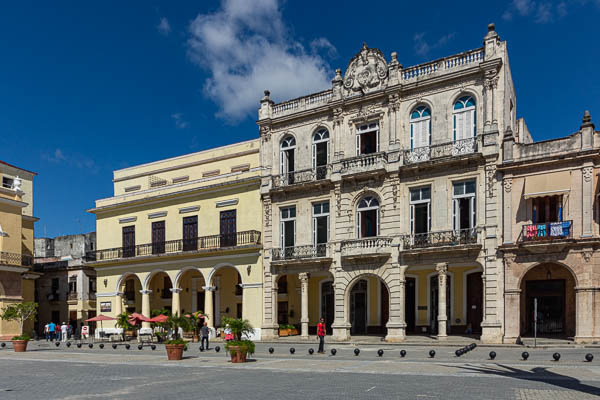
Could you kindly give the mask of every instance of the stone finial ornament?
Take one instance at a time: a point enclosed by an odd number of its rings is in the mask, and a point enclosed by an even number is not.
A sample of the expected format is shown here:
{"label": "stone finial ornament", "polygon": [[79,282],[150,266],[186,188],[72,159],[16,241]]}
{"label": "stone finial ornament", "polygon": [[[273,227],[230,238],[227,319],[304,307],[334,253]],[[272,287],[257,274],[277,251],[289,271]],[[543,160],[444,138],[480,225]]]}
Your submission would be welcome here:
{"label": "stone finial ornament", "polygon": [[582,123],[581,128],[587,127],[589,126],[594,127],[594,125],[592,122],[592,118],[590,113],[589,110],[585,110],[584,115],[582,119]]}

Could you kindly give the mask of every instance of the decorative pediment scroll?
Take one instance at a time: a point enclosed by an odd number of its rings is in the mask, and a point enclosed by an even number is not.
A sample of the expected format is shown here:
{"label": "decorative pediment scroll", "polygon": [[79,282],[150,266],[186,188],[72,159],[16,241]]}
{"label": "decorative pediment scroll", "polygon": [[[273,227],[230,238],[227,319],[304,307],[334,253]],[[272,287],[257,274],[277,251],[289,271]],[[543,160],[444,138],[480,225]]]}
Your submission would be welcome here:
{"label": "decorative pediment scroll", "polygon": [[343,80],[344,96],[350,96],[358,94],[363,94],[387,87],[388,79],[388,67],[385,58],[380,50],[372,48],[368,48],[364,42],[361,51],[353,57],[350,61]]}

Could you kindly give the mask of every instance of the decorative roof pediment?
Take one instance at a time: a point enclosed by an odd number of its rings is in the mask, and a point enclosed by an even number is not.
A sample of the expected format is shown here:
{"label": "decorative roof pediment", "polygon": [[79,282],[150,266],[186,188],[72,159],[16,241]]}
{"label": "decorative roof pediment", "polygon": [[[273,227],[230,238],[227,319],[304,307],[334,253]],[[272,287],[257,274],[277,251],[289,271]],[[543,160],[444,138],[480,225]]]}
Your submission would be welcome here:
{"label": "decorative roof pediment", "polygon": [[364,94],[381,89],[386,87],[388,82],[388,67],[384,56],[380,50],[373,48],[368,48],[364,42],[361,51],[354,56],[350,61],[343,79],[344,96],[348,97],[358,94]]}

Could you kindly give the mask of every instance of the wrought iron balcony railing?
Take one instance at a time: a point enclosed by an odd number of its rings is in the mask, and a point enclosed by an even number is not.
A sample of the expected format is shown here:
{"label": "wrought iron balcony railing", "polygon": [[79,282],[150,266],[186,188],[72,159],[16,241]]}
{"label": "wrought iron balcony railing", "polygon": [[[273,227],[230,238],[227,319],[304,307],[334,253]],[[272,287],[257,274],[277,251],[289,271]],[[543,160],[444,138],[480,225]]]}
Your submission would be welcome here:
{"label": "wrought iron balcony railing", "polygon": [[15,253],[4,252],[0,252],[0,265],[23,266],[33,266],[33,258],[31,255]]}
{"label": "wrought iron balcony railing", "polygon": [[416,234],[403,236],[402,240],[404,249],[430,248],[434,247],[451,246],[477,244],[478,238],[478,228],[469,228],[470,229],[440,231]]}
{"label": "wrought iron balcony railing", "polygon": [[253,230],[230,234],[206,236],[193,239],[183,239],[173,240],[157,243],[150,243],[133,246],[99,250],[87,253],[86,258],[87,261],[100,261],[125,258],[175,253],[208,250],[213,250],[248,245],[260,245],[261,232]]}
{"label": "wrought iron balcony railing", "polygon": [[341,164],[342,164],[340,172],[342,174],[353,174],[373,171],[386,168],[387,162],[387,154],[384,152],[379,152],[377,153],[365,154],[342,160]]}
{"label": "wrought iron balcony railing", "polygon": [[452,157],[475,153],[477,152],[477,138],[474,137],[436,145],[416,148],[404,151],[404,164],[412,164],[427,161],[444,157]]}
{"label": "wrought iron balcony railing", "polygon": [[280,248],[275,248],[271,249],[272,259],[274,261],[292,260],[305,259],[309,259],[323,257],[327,257],[327,243],[322,244],[301,246],[288,247]]}
{"label": "wrought iron balcony railing", "polygon": [[67,296],[67,300],[78,300],[78,293],[76,292],[69,292]]}
{"label": "wrought iron balcony railing", "polygon": [[572,221],[564,221],[545,223],[540,223],[524,225],[518,242],[538,242],[572,238]]}
{"label": "wrought iron balcony railing", "polygon": [[272,179],[274,188],[278,188],[292,185],[309,183],[328,179],[330,175],[330,165],[323,165],[315,168],[290,172],[282,175],[274,176]]}

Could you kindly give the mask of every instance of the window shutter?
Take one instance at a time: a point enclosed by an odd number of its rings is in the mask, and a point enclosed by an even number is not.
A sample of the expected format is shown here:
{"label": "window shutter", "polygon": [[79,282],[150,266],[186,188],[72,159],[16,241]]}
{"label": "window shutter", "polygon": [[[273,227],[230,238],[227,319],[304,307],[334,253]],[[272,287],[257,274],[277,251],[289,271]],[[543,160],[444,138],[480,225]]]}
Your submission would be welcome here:
{"label": "window shutter", "polygon": [[430,134],[429,129],[430,123],[429,125],[430,120],[428,118],[427,120],[421,121],[421,147],[425,147],[429,146],[429,136]]}
{"label": "window shutter", "polygon": [[413,234],[414,234],[414,205],[410,205],[410,233]]}
{"label": "window shutter", "polygon": [[356,220],[357,234],[357,238],[360,238],[361,236],[361,216],[359,211],[357,211],[356,214]]}
{"label": "window shutter", "polygon": [[416,147],[415,144],[414,132],[415,128],[415,123],[411,123],[410,126],[410,139],[411,149],[413,149]]}
{"label": "window shutter", "polygon": [[362,135],[358,134],[356,136],[356,155],[360,155],[361,154],[360,137]]}
{"label": "window shutter", "polygon": [[285,222],[280,222],[280,242],[281,246],[280,246],[283,250],[285,247]]}
{"label": "window shutter", "polygon": [[470,110],[463,113],[465,119],[464,124],[464,128],[463,139],[465,139],[470,138],[474,136],[473,133],[474,132],[473,125],[473,114],[474,110]]}
{"label": "window shutter", "polygon": [[472,211],[471,228],[474,228],[476,225],[476,196],[473,196],[471,199]]}
{"label": "window shutter", "polygon": [[313,169],[316,170],[316,158],[317,148],[316,144],[313,143],[312,148],[312,161]]}
{"label": "window shutter", "polygon": [[464,137],[464,132],[465,128],[464,123],[464,117],[465,113],[464,112],[460,112],[455,115],[456,121],[455,141],[462,140]]}
{"label": "window shutter", "polygon": [[285,153],[282,151],[280,151],[280,174],[283,178],[283,176],[285,172]]}
{"label": "window shutter", "polygon": [[453,229],[456,231],[458,231],[459,226],[458,221],[458,215],[457,211],[458,207],[458,201],[457,199],[453,199],[452,213],[453,223]]}
{"label": "window shutter", "polygon": [[312,224],[313,242],[313,246],[316,246],[317,244],[317,218],[313,216],[312,220]]}

